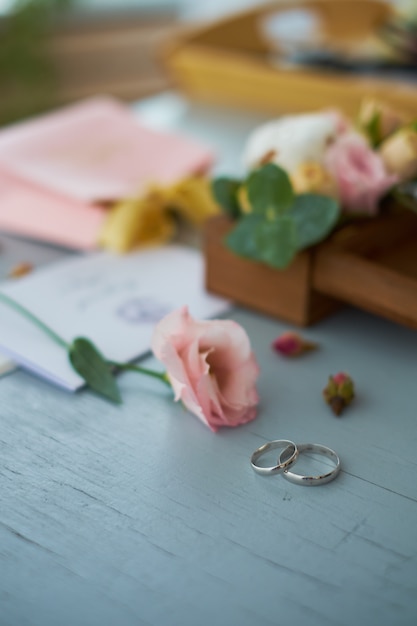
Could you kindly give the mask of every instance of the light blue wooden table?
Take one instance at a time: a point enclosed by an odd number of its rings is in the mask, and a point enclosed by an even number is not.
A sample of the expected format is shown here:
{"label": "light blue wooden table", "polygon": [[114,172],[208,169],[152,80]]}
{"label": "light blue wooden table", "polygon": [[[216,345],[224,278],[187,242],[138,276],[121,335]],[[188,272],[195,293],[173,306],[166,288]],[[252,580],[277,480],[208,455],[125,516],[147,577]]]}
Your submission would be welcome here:
{"label": "light blue wooden table", "polygon": [[[259,417],[249,425],[213,434],[171,399],[170,393],[155,382],[126,372],[119,379],[125,404],[116,408],[86,391],[72,396],[20,370],[0,381],[0,626],[139,626],[284,625],[335,626],[344,625],[415,626],[417,615],[417,333],[351,308],[344,310],[304,333],[321,345],[319,350],[295,361],[285,361],[271,351],[270,342],[289,325],[236,308],[230,315],[246,328],[261,366]],[[249,464],[250,455],[259,445],[276,438],[322,443],[335,449],[342,459],[342,471],[334,482],[318,487],[299,487],[278,476],[266,477],[254,473]],[[157,124],[172,125],[222,148],[221,171],[236,169],[236,158],[245,132],[255,120],[201,107],[186,110],[177,102],[177,119],[170,99],[156,99],[146,113]],[[346,369],[355,379],[358,397],[340,419],[333,416],[320,395],[330,373]],[[32,246],[33,259],[42,261],[60,252]],[[4,240],[3,270],[13,250],[13,240]],[[172,120],[157,119],[165,108]]]}

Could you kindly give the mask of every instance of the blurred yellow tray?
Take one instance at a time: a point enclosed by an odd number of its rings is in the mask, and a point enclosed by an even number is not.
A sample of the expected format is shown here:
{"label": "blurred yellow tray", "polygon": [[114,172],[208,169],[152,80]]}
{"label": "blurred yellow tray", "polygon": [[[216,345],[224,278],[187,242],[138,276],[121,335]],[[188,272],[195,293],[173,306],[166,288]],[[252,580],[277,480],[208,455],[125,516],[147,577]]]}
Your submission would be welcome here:
{"label": "blurred yellow tray", "polygon": [[265,25],[278,17],[290,12],[295,19],[308,18],[313,21],[320,40],[320,47],[351,51],[363,49],[376,37],[376,31],[394,14],[391,5],[375,0],[310,0],[297,2],[285,0],[255,8],[207,25],[182,31],[166,46],[163,57],[176,85],[190,97],[209,102],[268,112],[298,112],[332,106],[338,107],[351,116],[357,112],[360,100],[365,96],[374,96],[413,116],[417,116],[417,83],[341,73],[285,65],[279,37],[271,38]]}

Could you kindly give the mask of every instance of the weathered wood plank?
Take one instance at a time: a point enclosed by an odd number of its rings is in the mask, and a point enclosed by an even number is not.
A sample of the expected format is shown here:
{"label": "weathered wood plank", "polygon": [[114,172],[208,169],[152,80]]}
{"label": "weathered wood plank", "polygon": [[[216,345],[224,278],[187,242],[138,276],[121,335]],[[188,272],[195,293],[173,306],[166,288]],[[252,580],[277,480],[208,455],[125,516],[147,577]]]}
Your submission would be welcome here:
{"label": "weathered wood plank", "polygon": [[[258,419],[243,427],[214,434],[172,401],[168,390],[128,372],[119,379],[125,403],[117,408],[86,391],[72,396],[21,371],[0,380],[0,626],[180,626],[308,624],[312,626],[350,626],[354,624],[413,626],[417,620],[417,598],[416,373],[417,332],[353,309],[346,309],[303,333],[320,344],[320,349],[294,361],[286,361],[271,351],[270,342],[289,325],[237,309],[232,315],[249,333],[261,367],[259,389],[261,401]],[[249,456],[264,441],[287,436],[298,442],[315,441],[333,447],[342,458],[343,469],[336,481],[319,488],[299,487],[279,477],[259,477],[249,466]],[[238,141],[253,121],[202,107],[175,124],[219,145],[224,165],[238,162]],[[356,382],[357,397],[341,418],[334,418],[320,395],[329,374],[342,370],[349,372]],[[157,103],[152,103],[152,114],[161,113]],[[176,106],[161,107],[171,115]]]}
{"label": "weathered wood plank", "polygon": [[[416,438],[413,379],[417,334],[354,310],[342,312],[308,333],[322,344],[321,349],[295,362],[283,361],[270,350],[269,343],[285,326],[269,319],[236,310],[234,316],[249,332],[262,367],[260,415],[256,421],[238,429],[213,434],[181,408],[159,384],[126,373],[120,380],[125,403],[117,408],[86,392],[71,396],[22,372],[5,378],[0,386],[1,425],[0,448],[0,576],[2,624],[140,624],[279,623],[279,615],[298,623],[308,618],[313,625],[362,623],[412,624],[417,611],[414,586],[417,579],[417,501],[415,448]],[[335,482],[319,488],[301,488],[278,477],[260,477],[249,466],[250,452],[266,440],[286,436],[299,442],[315,440],[335,448],[341,456],[344,470]],[[349,369],[357,382],[357,398],[341,419],[334,418],[320,397],[328,372],[340,367]],[[393,379],[392,369],[402,372]]]}

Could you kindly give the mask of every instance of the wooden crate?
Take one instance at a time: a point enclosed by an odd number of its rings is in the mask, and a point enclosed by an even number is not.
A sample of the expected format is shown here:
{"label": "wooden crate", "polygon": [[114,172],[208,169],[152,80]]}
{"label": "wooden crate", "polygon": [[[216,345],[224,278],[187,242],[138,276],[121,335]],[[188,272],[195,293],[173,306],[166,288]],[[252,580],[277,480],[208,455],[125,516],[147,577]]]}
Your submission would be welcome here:
{"label": "wooden crate", "polygon": [[417,108],[417,84],[387,81],[373,77],[360,77],[341,73],[299,68],[290,69],[279,62],[279,50],[273,50],[259,28],[259,22],[268,15],[280,11],[304,7],[316,13],[322,22],[322,28],[328,42],[349,41],[352,46],[360,45],[361,39],[373,32],[391,15],[392,7],[387,3],[369,0],[303,0],[295,2],[291,0],[284,0],[257,7],[198,28],[188,29],[174,37],[165,48],[164,55],[165,63],[175,84],[190,97],[207,102],[278,114],[282,112],[298,112],[324,108],[329,106],[337,107],[350,116],[357,114],[358,107],[364,96],[374,96],[381,99],[414,118]]}
{"label": "wooden crate", "polygon": [[286,271],[278,271],[264,264],[245,259],[236,255],[224,245],[224,238],[233,226],[233,222],[225,216],[218,216],[209,220],[205,226],[204,249],[206,261],[206,286],[208,291],[231,299],[237,303],[278,318],[303,326],[313,323],[333,311],[339,305],[335,300],[323,295],[311,288],[314,253],[311,249],[300,254]]}
{"label": "wooden crate", "polygon": [[223,216],[213,218],[206,223],[205,234],[206,284],[208,291],[231,299],[237,303],[300,326],[307,326],[332,313],[344,303],[352,304],[410,327],[417,328],[417,216],[409,212],[402,215],[373,219],[348,225],[335,233],[323,243],[299,254],[291,265],[285,270],[276,270],[263,264],[242,258],[227,249],[223,239],[233,226],[231,220]]}
{"label": "wooden crate", "polygon": [[393,216],[350,225],[337,233],[328,241],[319,246],[315,255],[312,287],[316,290],[410,327],[417,328],[417,215],[408,212],[401,216]]}

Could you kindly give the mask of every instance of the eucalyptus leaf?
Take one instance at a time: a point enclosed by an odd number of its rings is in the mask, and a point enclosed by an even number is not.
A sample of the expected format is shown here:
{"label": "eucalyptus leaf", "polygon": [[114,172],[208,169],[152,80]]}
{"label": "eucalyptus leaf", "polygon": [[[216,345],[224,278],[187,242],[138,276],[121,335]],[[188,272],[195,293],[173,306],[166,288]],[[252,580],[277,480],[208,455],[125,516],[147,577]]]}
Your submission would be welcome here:
{"label": "eucalyptus leaf", "polygon": [[331,231],[337,222],[340,214],[340,208],[338,202],[331,197],[312,194],[300,194],[296,198],[294,203],[288,215],[294,220],[296,230],[297,246],[299,250],[315,244],[323,240]]}
{"label": "eucalyptus leaf", "polygon": [[250,174],[246,182],[249,201],[252,207],[254,212],[269,217],[281,214],[288,210],[294,201],[294,194],[290,180],[287,174],[283,169],[272,163],[264,165]]}
{"label": "eucalyptus leaf", "polygon": [[237,197],[238,190],[241,185],[241,182],[235,179],[223,177],[212,180],[212,192],[215,199],[222,208],[225,214],[234,219],[238,217],[241,213]]}
{"label": "eucalyptus leaf", "polygon": [[277,269],[283,269],[290,264],[297,252],[297,236],[295,223],[291,217],[285,215],[277,217],[275,220],[263,220],[256,225],[255,237],[257,253],[257,258],[267,264]]}
{"label": "eucalyptus leaf", "polygon": [[262,216],[250,214],[241,218],[235,227],[226,237],[226,243],[227,247],[240,256],[252,259],[256,259],[259,257],[256,236],[257,226],[265,220]]}
{"label": "eucalyptus leaf", "polygon": [[74,340],[69,349],[69,358],[73,367],[93,390],[116,403],[121,403],[121,396],[109,365],[96,347],[89,339],[80,337]]}

